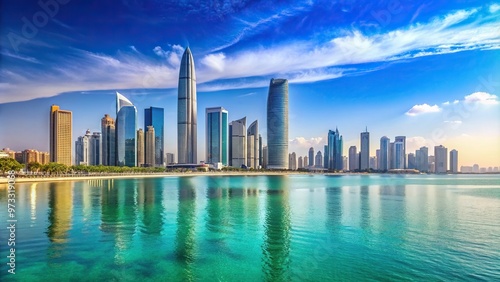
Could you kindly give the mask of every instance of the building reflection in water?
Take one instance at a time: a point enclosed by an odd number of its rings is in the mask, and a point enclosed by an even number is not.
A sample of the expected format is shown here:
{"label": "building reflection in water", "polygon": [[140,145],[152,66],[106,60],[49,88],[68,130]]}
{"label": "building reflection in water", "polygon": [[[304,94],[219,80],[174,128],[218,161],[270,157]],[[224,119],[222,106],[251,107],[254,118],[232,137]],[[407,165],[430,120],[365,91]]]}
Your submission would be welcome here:
{"label": "building reflection in water", "polygon": [[47,229],[47,235],[51,243],[48,250],[50,258],[57,258],[62,256],[62,252],[65,248],[68,238],[68,231],[71,229],[72,219],[73,199],[72,182],[60,182],[58,183],[49,183],[49,209],[48,217],[49,225]]}
{"label": "building reflection in water", "polygon": [[32,183],[30,187],[30,217],[31,221],[30,223],[30,227],[33,227],[35,223],[36,219],[36,202],[37,194],[36,196],[37,191],[36,188],[38,183]]}
{"label": "building reflection in water", "polygon": [[100,230],[106,233],[112,234],[115,242],[114,247],[115,252],[114,257],[116,263],[123,263],[123,258],[126,251],[130,246],[131,241],[135,231],[136,217],[136,210],[135,195],[136,197],[135,181],[133,185],[126,185],[131,183],[127,180],[118,180],[109,183],[109,185],[101,188],[101,221]]}
{"label": "building reflection in water", "polygon": [[178,206],[177,219],[176,248],[175,251],[176,257],[179,263],[183,264],[183,281],[190,281],[194,279],[193,274],[193,267],[192,265],[196,257],[196,236],[195,232],[196,222],[196,212],[195,214],[196,206],[196,190],[193,182],[193,178],[189,177],[178,177],[178,196],[179,202]]}
{"label": "building reflection in water", "polygon": [[287,176],[270,176],[268,179],[268,185],[267,189],[264,240],[262,247],[263,256],[262,263],[263,272],[267,281],[287,281],[291,279],[290,270],[290,247],[291,237],[290,233],[291,225],[289,201],[289,185]]}
{"label": "building reflection in water", "polygon": [[334,233],[338,232],[340,230],[342,222],[342,189],[339,187],[330,187],[326,189],[326,200],[327,208],[326,225],[331,232]]}
{"label": "building reflection in water", "polygon": [[363,231],[364,238],[368,238],[368,236],[367,232],[371,232],[370,227],[370,219],[371,217],[370,212],[369,191],[369,187],[367,186],[361,186],[360,189],[360,201],[361,215],[360,224]]}
{"label": "building reflection in water", "polygon": [[160,180],[151,178],[146,178],[139,182],[137,202],[139,209],[142,214],[142,221],[141,232],[148,234],[152,234],[157,235],[161,234],[163,226],[163,208],[162,204],[163,192],[163,187],[160,185],[158,185]]}

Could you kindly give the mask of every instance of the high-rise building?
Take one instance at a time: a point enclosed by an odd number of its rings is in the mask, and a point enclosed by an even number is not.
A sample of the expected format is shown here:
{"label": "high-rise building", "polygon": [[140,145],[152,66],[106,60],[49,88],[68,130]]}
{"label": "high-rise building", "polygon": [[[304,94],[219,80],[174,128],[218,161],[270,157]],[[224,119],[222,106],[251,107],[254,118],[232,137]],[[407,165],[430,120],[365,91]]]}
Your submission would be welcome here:
{"label": "high-rise building", "polygon": [[318,168],[323,168],[323,159],[322,152],[320,151],[318,151],[315,158],[315,167]]}
{"label": "high-rise building", "polygon": [[246,133],[246,117],[245,117],[238,120],[231,122],[230,126],[231,130],[231,146],[232,166],[238,168],[242,167],[242,165],[246,166],[247,162],[247,149],[246,140],[247,142]]}
{"label": "high-rise building", "polygon": [[51,162],[55,162],[63,164],[70,166],[72,162],[72,111],[62,110],[56,105],[52,105],[50,111],[50,156]]}
{"label": "high-rise building", "polygon": [[315,159],[314,154],[314,149],[312,146],[309,150],[308,157],[309,162],[308,165],[310,167],[314,167],[314,163]]}
{"label": "high-rise building", "polygon": [[175,154],[171,153],[166,153],[166,163],[167,165],[172,164],[176,163],[175,162]]}
{"label": "high-rise building", "polygon": [[458,151],[454,149],[450,151],[450,169],[451,173],[458,173]]}
{"label": "high-rise building", "polygon": [[146,132],[145,135],[145,166],[152,167],[156,165],[156,141],[157,139],[155,129],[153,126],[147,126]]}
{"label": "high-rise building", "polygon": [[148,126],[153,126],[155,134],[155,141],[154,139],[155,147],[155,155],[154,166],[164,166],[164,109],[156,107],[145,108],[144,125],[144,129],[147,130]]}
{"label": "high-rise building", "polygon": [[75,165],[90,165],[91,151],[90,144],[91,134],[90,130],[87,130],[84,136],[79,136],[75,142]]}
{"label": "high-rise building", "polygon": [[308,163],[310,162],[308,162],[308,158],[306,155],[303,159],[304,167],[307,168],[308,167]]}
{"label": "high-rise building", "polygon": [[393,153],[392,155],[394,159],[394,169],[405,169],[405,159],[406,159],[404,147],[405,145],[403,142],[399,141],[395,141],[393,147]]}
{"label": "high-rise building", "polygon": [[101,120],[102,144],[102,164],[106,166],[112,166],[116,165],[116,143],[115,124],[115,120],[106,114]]}
{"label": "high-rise building", "polygon": [[[406,151],[406,136],[396,136],[395,138],[395,142],[399,142],[402,143],[402,149],[403,160],[401,161],[402,165],[401,169],[402,168],[405,169],[407,168]],[[397,168],[399,168],[398,166]]]}
{"label": "high-rise building", "polygon": [[144,166],[145,164],[145,141],[144,132],[142,128],[140,128],[137,132],[137,166],[140,167]]}
{"label": "high-rise building", "polygon": [[260,133],[259,136],[259,166],[262,167],[263,167],[263,146],[262,137]]}
{"label": "high-rise building", "polygon": [[329,152],[328,145],[324,145],[324,151],[323,158],[324,156],[323,167],[326,169],[328,169],[329,161]]}
{"label": "high-rise building", "polygon": [[342,156],[342,166],[343,168],[347,168],[348,166],[348,157],[346,156]]}
{"label": "high-rise building", "polygon": [[267,127],[268,161],[268,168],[273,169],[288,169],[288,81],[285,79],[271,79],[269,89],[267,104]]}
{"label": "high-rise building", "polygon": [[289,154],[289,168],[287,169],[292,170],[297,170],[297,160],[296,153],[294,152]]}
{"label": "high-rise building", "polygon": [[435,173],[446,173],[447,171],[447,164],[448,166],[447,155],[448,155],[447,148],[441,145],[434,147],[435,168]]}
{"label": "high-rise building", "polygon": [[258,169],[260,165],[259,160],[260,156],[259,155],[259,142],[258,125],[258,121],[256,120],[248,127],[247,134],[247,167],[251,167],[255,169]]}
{"label": "high-rise building", "polygon": [[40,152],[39,155],[40,156],[39,161],[40,164],[48,164],[50,161],[50,156],[48,152]]}
{"label": "high-rise building", "polygon": [[348,151],[349,153],[348,159],[349,163],[349,171],[353,172],[359,169],[357,154],[357,150],[356,146],[350,146]]}
{"label": "high-rise building", "polygon": [[378,168],[378,161],[377,157],[370,157],[369,164],[370,169],[377,170]]}
{"label": "high-rise building", "polygon": [[228,164],[228,152],[229,150],[228,145],[229,141],[228,132],[228,111],[221,107],[213,107],[211,108],[206,108],[206,163],[211,164],[222,163],[222,165],[227,166]]}
{"label": "high-rise building", "polygon": [[408,165],[407,168],[410,169],[416,169],[417,165],[416,164],[416,157],[414,153],[409,153],[407,157],[408,161]]}
{"label": "high-rise building", "polygon": [[187,47],[182,57],[180,67],[178,89],[178,136],[177,140],[178,144],[178,164],[197,164],[197,102],[196,83],[195,66],[193,57],[189,47]]}
{"label": "high-rise building", "polygon": [[416,151],[415,155],[416,161],[416,169],[420,171],[421,172],[428,172],[429,170],[429,163],[428,148],[424,146],[417,150]]}
{"label": "high-rise building", "polygon": [[137,117],[137,109],[129,100],[120,93],[116,92],[117,97],[116,104],[117,102],[116,135],[116,164],[119,166],[126,166],[133,167],[137,165],[137,148],[136,139]]}
{"label": "high-rise building", "polygon": [[298,159],[298,163],[297,167],[298,169],[302,169],[304,167],[303,164],[303,158],[301,155]]}
{"label": "high-rise building", "polygon": [[360,170],[368,170],[370,166],[369,165],[369,160],[370,156],[369,155],[370,151],[369,146],[369,133],[366,128],[365,132],[360,133],[361,142],[360,155],[360,162],[359,166]]}
{"label": "high-rise building", "polygon": [[344,170],[343,161],[343,154],[342,156],[343,148],[343,139],[339,132],[337,128],[335,131],[331,130],[329,131],[327,141],[328,139],[328,148],[329,158],[328,156],[329,161],[328,170]]}
{"label": "high-rise building", "polygon": [[101,165],[102,163],[102,142],[101,133],[99,132],[93,132],[90,138],[89,146],[90,148],[89,165]]}
{"label": "high-rise building", "polygon": [[262,166],[263,168],[267,168],[268,160],[268,148],[267,146],[263,146],[262,153],[263,151],[262,158],[263,159]]}
{"label": "high-rise building", "polygon": [[395,167],[394,147],[394,142],[389,142],[389,150],[388,157],[389,169],[394,169]]}

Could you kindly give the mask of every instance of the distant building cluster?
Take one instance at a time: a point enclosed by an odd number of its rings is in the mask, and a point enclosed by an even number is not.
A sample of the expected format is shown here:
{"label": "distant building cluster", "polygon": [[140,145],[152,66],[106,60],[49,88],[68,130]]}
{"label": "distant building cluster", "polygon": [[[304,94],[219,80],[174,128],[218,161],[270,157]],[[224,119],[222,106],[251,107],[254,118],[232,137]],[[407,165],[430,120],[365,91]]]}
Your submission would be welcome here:
{"label": "distant building cluster", "polygon": [[[263,144],[262,137],[259,131],[259,121],[255,120],[248,127],[246,117],[230,121],[228,110],[221,106],[205,108],[205,129],[205,160],[199,163],[209,165],[218,169],[227,166],[238,168],[257,169],[341,171],[378,171],[382,172],[412,170],[427,173],[458,173],[458,150],[451,150],[448,154],[448,149],[441,145],[434,147],[434,154],[429,156],[429,148],[422,147],[414,152],[407,152],[406,136],[396,136],[393,142],[386,136],[382,137],[375,156],[370,156],[370,134],[367,128],[360,135],[360,150],[355,146],[348,147],[348,156],[343,156],[343,138],[338,129],[328,131],[323,151],[310,148],[306,156],[299,156],[294,152],[289,153],[288,114],[289,94],[288,81],[284,79],[270,79],[267,101],[267,145]],[[55,105],[50,106],[49,153],[27,150],[17,153],[4,148],[0,153],[0,157],[11,157],[24,164],[35,162],[43,164],[54,162],[70,165],[86,165],[158,167],[165,166],[191,167],[199,165],[197,158],[197,101],[195,68],[193,56],[188,46],[183,54],[180,65],[178,87],[177,130],[177,155],[165,152],[164,108],[152,107],[144,109],[144,128],[137,128],[138,112],[132,102],[123,95],[116,91],[116,114],[115,119],[106,113],[101,120],[101,132],[86,131],[84,135],[77,137],[73,148],[72,125],[72,112]],[[476,173],[499,172],[499,167],[481,168],[476,165],[460,167],[460,173]]]}

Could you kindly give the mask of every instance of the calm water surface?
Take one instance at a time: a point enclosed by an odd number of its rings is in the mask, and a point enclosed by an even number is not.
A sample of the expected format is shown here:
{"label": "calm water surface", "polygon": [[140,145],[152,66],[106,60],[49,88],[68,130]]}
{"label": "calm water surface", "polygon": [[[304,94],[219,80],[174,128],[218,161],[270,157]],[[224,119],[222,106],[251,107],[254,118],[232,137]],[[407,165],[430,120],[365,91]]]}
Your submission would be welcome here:
{"label": "calm water surface", "polygon": [[16,275],[7,274],[7,186],[0,186],[0,221],[5,227],[0,228],[1,281],[263,281],[284,281],[441,280],[487,281],[500,280],[500,176],[489,175],[475,176],[318,176],[299,175],[295,176],[209,177],[181,177],[16,184],[17,198]]}

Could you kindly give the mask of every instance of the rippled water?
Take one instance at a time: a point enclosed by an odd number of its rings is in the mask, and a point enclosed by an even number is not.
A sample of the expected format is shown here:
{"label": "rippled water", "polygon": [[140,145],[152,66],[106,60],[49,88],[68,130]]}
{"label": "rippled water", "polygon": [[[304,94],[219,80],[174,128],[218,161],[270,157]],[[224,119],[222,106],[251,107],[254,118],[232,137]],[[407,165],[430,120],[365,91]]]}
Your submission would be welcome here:
{"label": "rippled water", "polygon": [[[1,280],[36,281],[173,281],[251,281],[270,280],[318,281],[347,280],[500,280],[500,176],[376,176],[298,176],[211,177],[182,177],[17,184],[16,275],[7,274],[7,228],[0,228]],[[0,185],[0,222],[7,226],[7,190]]]}

